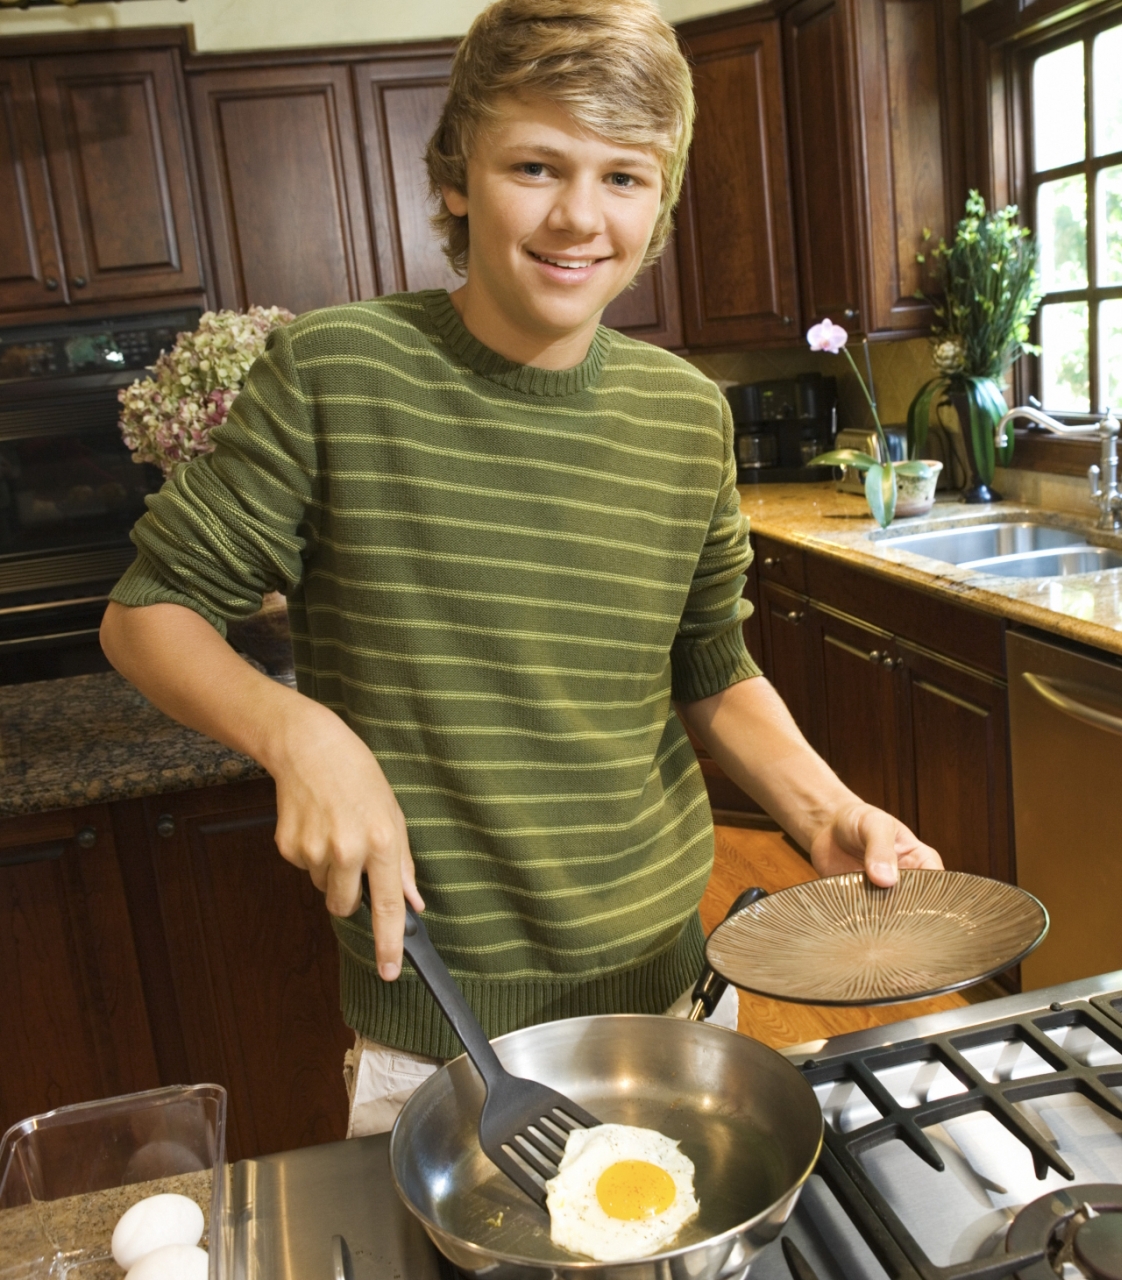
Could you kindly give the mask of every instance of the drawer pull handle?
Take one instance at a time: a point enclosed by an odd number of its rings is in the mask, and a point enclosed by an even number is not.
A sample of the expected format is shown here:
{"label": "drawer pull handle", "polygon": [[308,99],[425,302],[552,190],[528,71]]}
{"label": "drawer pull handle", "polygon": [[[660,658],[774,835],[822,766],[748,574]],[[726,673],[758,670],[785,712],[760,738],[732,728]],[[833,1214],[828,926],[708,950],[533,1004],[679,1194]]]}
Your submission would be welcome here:
{"label": "drawer pull handle", "polygon": [[785,615],[786,619],[793,624],[798,624],[805,618],[805,612],[798,610],[790,610]]}
{"label": "drawer pull handle", "polygon": [[763,563],[763,567],[768,568],[775,568],[781,566],[781,557],[777,556],[769,556],[764,558]]}
{"label": "drawer pull handle", "polygon": [[879,650],[872,650],[867,656],[869,661],[873,663],[883,663],[889,655]]}
{"label": "drawer pull handle", "polygon": [[156,829],[157,833],[161,838],[169,839],[175,834],[175,822],[173,817],[169,814],[164,814],[157,819]]}
{"label": "drawer pull handle", "polygon": [[59,282],[57,278],[53,276],[47,276],[44,282],[45,288],[49,291],[56,291],[59,286]]}
{"label": "drawer pull handle", "polygon": [[93,848],[97,841],[97,833],[95,828],[91,826],[86,826],[79,830],[76,835],[76,843],[83,849],[89,849]]}
{"label": "drawer pull handle", "polygon": [[76,288],[80,289],[86,287],[87,283],[87,278],[81,274],[73,278],[73,283]]}

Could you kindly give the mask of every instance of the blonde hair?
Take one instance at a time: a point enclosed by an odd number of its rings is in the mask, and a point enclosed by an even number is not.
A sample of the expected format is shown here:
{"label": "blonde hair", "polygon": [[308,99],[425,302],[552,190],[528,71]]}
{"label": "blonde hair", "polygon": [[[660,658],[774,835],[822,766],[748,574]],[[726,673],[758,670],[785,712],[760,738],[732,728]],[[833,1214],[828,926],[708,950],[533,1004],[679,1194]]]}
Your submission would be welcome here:
{"label": "blonde hair", "polygon": [[671,232],[673,210],[680,192],[693,128],[694,102],[690,73],[674,33],[649,0],[496,0],[476,18],[454,59],[449,90],[440,121],[425,151],[430,189],[440,208],[432,219],[453,269],[462,275],[466,270],[469,242],[468,218],[454,216],[442,200],[441,187],[466,193],[467,160],[481,128],[497,115],[497,99],[505,95],[540,95],[564,107],[579,125],[616,143],[653,150],[660,162],[663,180],[659,212],[643,266],[657,260]]}

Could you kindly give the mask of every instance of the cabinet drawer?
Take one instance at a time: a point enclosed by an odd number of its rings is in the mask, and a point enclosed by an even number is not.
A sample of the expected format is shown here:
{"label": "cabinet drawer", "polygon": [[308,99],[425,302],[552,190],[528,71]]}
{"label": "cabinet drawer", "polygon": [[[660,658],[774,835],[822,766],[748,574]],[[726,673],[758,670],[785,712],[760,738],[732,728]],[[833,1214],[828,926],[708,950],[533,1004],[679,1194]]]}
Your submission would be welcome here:
{"label": "cabinet drawer", "polygon": [[756,547],[756,561],[761,579],[777,583],[799,592],[806,591],[805,555],[802,549],[764,536],[756,536],[754,540]]}

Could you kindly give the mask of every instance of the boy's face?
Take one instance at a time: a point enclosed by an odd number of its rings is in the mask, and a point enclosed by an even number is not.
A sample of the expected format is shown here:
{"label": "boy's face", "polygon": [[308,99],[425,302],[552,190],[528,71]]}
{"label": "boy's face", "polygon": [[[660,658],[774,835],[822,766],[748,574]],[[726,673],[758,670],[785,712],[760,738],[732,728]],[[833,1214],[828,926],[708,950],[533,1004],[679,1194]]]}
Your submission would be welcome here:
{"label": "boy's face", "polygon": [[463,299],[478,323],[484,313],[494,317],[496,342],[480,331],[475,335],[515,359],[532,360],[532,350],[515,353],[518,334],[530,345],[564,346],[590,336],[605,306],[627,286],[642,262],[657,218],[662,187],[661,168],[654,152],[618,144],[583,130],[562,107],[545,98],[503,98],[498,118],[481,131],[467,166],[467,194],[448,189],[442,193],[452,214],[470,219],[469,271]]}

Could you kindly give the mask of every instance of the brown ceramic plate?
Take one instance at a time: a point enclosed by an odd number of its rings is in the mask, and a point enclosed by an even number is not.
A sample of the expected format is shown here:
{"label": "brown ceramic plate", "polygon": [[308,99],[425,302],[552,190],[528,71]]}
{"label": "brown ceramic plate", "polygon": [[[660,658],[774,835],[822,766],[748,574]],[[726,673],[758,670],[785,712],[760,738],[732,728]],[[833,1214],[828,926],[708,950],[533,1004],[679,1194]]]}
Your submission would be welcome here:
{"label": "brown ceramic plate", "polygon": [[1029,954],[1044,939],[1049,923],[1045,907],[1026,891],[999,881],[958,872],[902,870],[897,885],[887,890],[872,885],[862,873],[839,875],[797,885],[769,895],[722,923],[709,938],[705,952],[710,966],[727,981],[747,991],[785,1001],[829,1005],[880,1005],[920,999],[963,988],[1003,972]]}

